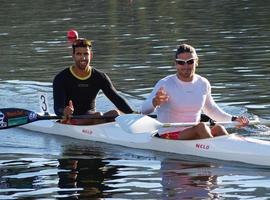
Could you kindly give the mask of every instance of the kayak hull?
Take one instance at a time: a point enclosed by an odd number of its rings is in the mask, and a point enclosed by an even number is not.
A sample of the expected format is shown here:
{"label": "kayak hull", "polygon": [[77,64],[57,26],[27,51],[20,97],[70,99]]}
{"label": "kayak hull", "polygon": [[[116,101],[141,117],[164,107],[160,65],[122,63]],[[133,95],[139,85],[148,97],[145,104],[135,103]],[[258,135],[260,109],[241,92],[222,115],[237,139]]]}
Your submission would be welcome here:
{"label": "kayak hull", "polygon": [[114,122],[96,125],[67,125],[58,123],[53,120],[42,120],[21,126],[25,129],[50,134],[60,135],[77,139],[95,141],[141,149],[146,149],[171,153],[196,156],[227,161],[234,161],[263,166],[270,166],[270,142],[252,138],[240,136],[235,134],[231,134],[227,136],[221,136],[213,138],[194,140],[170,140],[153,137],[153,133],[140,133],[134,134],[126,132],[116,123]]}

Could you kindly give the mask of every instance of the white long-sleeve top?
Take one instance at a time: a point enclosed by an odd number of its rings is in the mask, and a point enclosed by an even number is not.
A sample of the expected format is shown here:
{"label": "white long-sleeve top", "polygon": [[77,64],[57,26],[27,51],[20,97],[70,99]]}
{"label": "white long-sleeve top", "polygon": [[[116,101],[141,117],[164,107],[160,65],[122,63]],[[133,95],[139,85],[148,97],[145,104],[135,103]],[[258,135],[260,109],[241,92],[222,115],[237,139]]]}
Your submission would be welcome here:
{"label": "white long-sleeve top", "polygon": [[[217,121],[231,121],[232,116],[224,111],[216,104],[211,95],[211,85],[207,79],[197,74],[194,75],[193,81],[189,82],[184,82],[179,79],[175,73],[174,75],[170,75],[158,81],[153,90],[149,96],[144,102],[140,111],[144,114],[148,114],[156,110],[157,112],[157,119],[161,122],[165,123],[200,122],[200,117],[202,112]],[[165,103],[156,108],[153,107],[152,101],[155,96],[157,92],[162,86],[169,97],[169,101]],[[182,130],[186,128],[180,127],[176,130]],[[162,129],[166,132],[169,129]],[[175,127],[174,129],[170,129],[171,131],[175,131]]]}

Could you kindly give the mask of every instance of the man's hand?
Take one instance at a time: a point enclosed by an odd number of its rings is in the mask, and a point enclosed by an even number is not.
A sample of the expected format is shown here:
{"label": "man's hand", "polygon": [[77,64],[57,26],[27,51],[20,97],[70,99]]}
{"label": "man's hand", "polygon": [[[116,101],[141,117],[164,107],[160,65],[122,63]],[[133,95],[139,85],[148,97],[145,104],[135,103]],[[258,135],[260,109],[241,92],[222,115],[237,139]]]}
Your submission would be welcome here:
{"label": "man's hand", "polygon": [[247,117],[241,116],[239,116],[234,120],[240,122],[238,123],[240,124],[235,127],[240,128],[248,125],[249,123],[249,119]]}
{"label": "man's hand", "polygon": [[69,102],[69,105],[65,107],[64,112],[63,113],[66,118],[68,118],[73,114],[74,110],[73,103],[71,99]]}
{"label": "man's hand", "polygon": [[153,98],[152,103],[154,107],[156,107],[162,105],[162,104],[167,102],[169,99],[169,97],[166,92],[164,88],[165,87],[161,87],[157,92],[155,97]]}

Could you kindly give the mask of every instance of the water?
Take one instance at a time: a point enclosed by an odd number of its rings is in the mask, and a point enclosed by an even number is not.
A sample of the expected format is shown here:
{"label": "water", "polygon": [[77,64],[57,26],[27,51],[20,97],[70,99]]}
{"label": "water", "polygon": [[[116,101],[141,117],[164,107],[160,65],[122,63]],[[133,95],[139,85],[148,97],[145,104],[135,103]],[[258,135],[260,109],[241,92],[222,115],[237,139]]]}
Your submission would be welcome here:
{"label": "water", "polygon": [[[188,1],[135,0],[117,1],[74,1],[68,0],[55,2],[36,0],[22,1],[2,0],[0,11],[0,42],[1,46],[0,67],[0,107],[19,107],[39,111],[38,92],[46,92],[52,109],[52,92],[51,83],[55,74],[72,63],[71,50],[66,41],[66,31],[73,27],[79,32],[79,36],[93,40],[94,48],[94,56],[93,65],[107,73],[122,96],[128,100],[134,109],[138,109],[144,98],[148,95],[156,81],[169,74],[175,73],[173,62],[174,51],[179,43],[185,42],[193,45],[197,50],[200,60],[197,72],[209,79],[212,84],[214,98],[225,110],[233,114],[241,113],[250,117],[258,116],[269,119],[270,97],[269,78],[270,43],[269,38],[269,10],[270,4],[266,1],[204,1],[200,0]],[[87,142],[14,128],[1,131],[0,156],[0,199],[182,199],[268,199],[270,191],[270,170],[266,169],[217,161],[127,148],[93,142]],[[269,140],[269,128],[262,126],[239,129],[240,134]],[[101,94],[98,99],[97,107],[103,111],[110,109],[113,105]]]}

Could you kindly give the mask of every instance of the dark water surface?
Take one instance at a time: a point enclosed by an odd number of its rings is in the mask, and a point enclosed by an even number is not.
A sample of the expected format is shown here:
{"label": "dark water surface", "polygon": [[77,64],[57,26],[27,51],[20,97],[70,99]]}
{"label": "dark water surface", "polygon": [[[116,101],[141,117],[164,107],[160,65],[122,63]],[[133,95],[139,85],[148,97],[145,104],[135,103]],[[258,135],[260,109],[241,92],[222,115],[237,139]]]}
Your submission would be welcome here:
{"label": "dark water surface", "polygon": [[[213,87],[213,95],[217,102],[227,111],[233,114],[241,113],[250,117],[258,116],[269,119],[270,97],[269,83],[270,75],[270,17],[269,13],[270,1],[235,0],[231,1],[208,1],[198,0],[190,1],[132,0],[120,1],[114,0],[92,1],[52,1],[32,0],[26,1],[2,0],[0,10],[0,107],[18,107],[39,111],[38,92],[47,92],[52,110],[52,93],[51,82],[56,73],[72,64],[71,50],[66,40],[66,31],[71,28],[78,30],[80,36],[93,40],[94,48],[94,59],[91,64],[109,75],[117,88],[130,103],[134,109],[138,109],[144,98],[148,95],[156,81],[169,74],[176,73],[172,61],[177,44],[184,42],[192,44],[197,50],[200,60],[197,72],[209,79]],[[0,131],[0,199],[215,199],[267,199],[270,195],[270,170],[249,166],[155,152],[131,149],[99,143],[83,141],[22,130],[17,128]],[[269,129],[263,126],[256,126],[239,130],[240,134],[269,140]],[[101,93],[97,105],[102,112],[113,107]]]}

